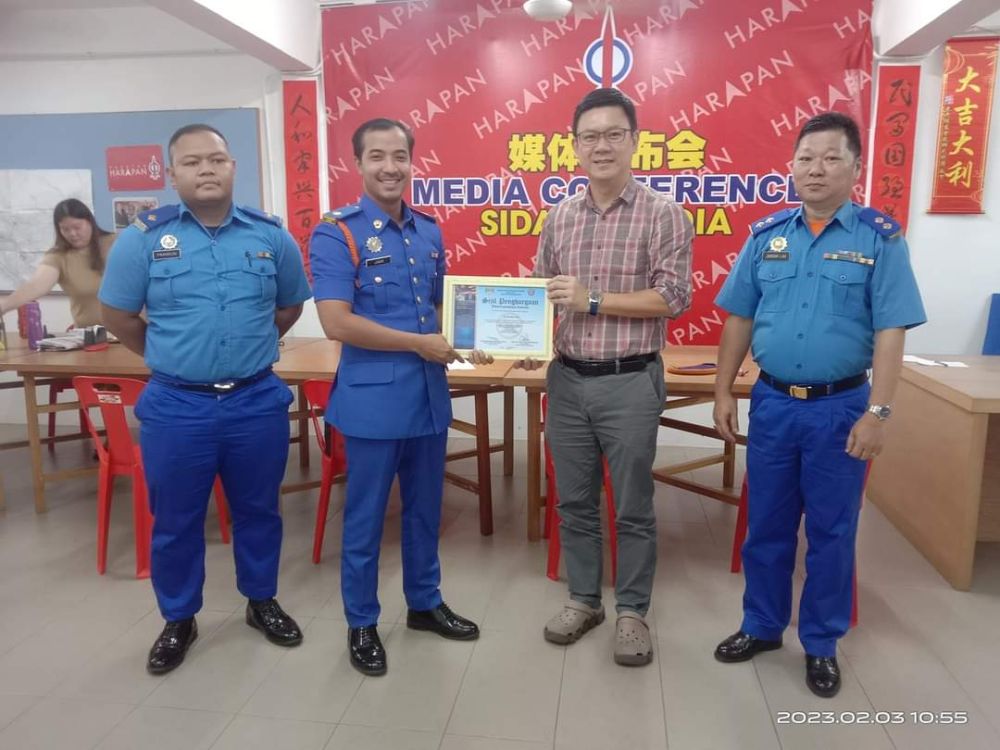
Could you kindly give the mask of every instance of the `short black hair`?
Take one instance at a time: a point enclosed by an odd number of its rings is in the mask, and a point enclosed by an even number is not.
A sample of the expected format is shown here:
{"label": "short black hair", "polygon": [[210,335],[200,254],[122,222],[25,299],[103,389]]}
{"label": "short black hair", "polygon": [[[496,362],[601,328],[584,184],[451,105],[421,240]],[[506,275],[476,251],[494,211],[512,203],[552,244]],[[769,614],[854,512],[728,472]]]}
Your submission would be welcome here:
{"label": "short black hair", "polygon": [[637,131],[637,119],[635,105],[631,99],[619,90],[614,88],[598,88],[587,94],[579,103],[574,111],[573,122],[573,132],[576,133],[579,120],[585,112],[596,108],[613,106],[622,108],[629,122],[631,131]]}
{"label": "short black hair", "polygon": [[853,118],[845,114],[837,112],[827,112],[815,116],[806,122],[800,131],[796,140],[794,151],[798,149],[800,143],[805,136],[814,133],[835,130],[843,132],[847,139],[848,147],[855,157],[860,159],[862,154],[862,147],[859,127]]}
{"label": "short black hair", "polygon": [[409,155],[412,156],[415,140],[414,136],[410,128],[400,121],[386,118],[375,118],[365,122],[356,129],[352,136],[352,145],[355,158],[360,161],[364,151],[364,135],[372,131],[384,131],[398,129],[404,133],[406,139]]}
{"label": "short black hair", "polygon": [[177,141],[182,137],[189,134],[200,132],[209,132],[214,134],[220,138],[226,146],[228,151],[229,143],[223,134],[217,129],[210,125],[202,123],[194,123],[182,127],[176,130],[171,137],[168,143],[168,157],[172,164],[172,150]]}

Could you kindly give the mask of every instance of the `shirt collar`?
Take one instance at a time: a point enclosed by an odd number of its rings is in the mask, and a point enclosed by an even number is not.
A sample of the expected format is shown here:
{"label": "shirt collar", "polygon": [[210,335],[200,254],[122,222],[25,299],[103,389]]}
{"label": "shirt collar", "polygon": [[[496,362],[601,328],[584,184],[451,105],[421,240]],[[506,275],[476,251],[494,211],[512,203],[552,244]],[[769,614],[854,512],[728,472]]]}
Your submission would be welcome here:
{"label": "shirt collar", "polygon": [[[369,195],[363,193],[359,205],[366,218],[368,226],[377,233],[380,233],[394,221],[391,218]],[[405,225],[413,222],[413,214],[408,205],[403,200],[402,207],[402,214],[403,224]]]}
{"label": "shirt collar", "polygon": [[[830,219],[828,223],[836,221],[840,223],[843,228],[848,231],[853,231],[856,225],[857,221],[855,206],[852,201],[846,200]],[[805,212],[805,207],[803,203],[797,210],[795,217],[801,220],[803,224],[808,225],[808,218]]]}
{"label": "shirt collar", "polygon": [[[224,220],[219,226],[219,228],[226,226],[233,220],[237,220],[245,224],[250,225],[254,222],[234,203],[232,203],[229,212]],[[197,223],[202,224],[197,217],[182,200],[179,204],[179,218],[183,218],[187,214]]]}
{"label": "shirt collar", "polygon": [[[616,205],[620,202],[630,205],[634,203],[638,192],[638,184],[630,173],[630,177],[616,200],[612,203],[612,207]],[[585,205],[592,210],[598,211],[593,199],[589,184],[585,193]]]}

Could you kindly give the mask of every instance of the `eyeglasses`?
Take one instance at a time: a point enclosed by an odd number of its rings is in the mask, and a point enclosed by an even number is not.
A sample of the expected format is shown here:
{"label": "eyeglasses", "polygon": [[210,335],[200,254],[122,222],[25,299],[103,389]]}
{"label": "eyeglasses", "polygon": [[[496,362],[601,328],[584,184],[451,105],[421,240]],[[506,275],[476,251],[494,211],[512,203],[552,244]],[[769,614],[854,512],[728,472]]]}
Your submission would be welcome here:
{"label": "eyeglasses", "polygon": [[578,144],[585,147],[595,147],[602,137],[611,145],[619,145],[625,142],[627,136],[632,133],[632,130],[625,128],[613,128],[605,131],[586,131],[580,132],[575,135],[575,139]]}

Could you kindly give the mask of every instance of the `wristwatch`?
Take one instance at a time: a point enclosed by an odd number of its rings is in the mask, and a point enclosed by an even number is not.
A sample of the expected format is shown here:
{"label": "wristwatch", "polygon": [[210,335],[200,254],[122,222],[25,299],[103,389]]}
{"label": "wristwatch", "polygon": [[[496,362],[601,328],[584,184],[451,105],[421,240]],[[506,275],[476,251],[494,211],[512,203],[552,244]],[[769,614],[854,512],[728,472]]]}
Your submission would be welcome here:
{"label": "wristwatch", "polygon": [[867,412],[871,413],[880,421],[886,421],[891,415],[892,411],[889,405],[876,405],[874,404],[867,407]]}
{"label": "wristwatch", "polygon": [[593,316],[597,316],[599,307],[603,299],[603,295],[599,292],[595,290],[590,290],[588,293],[589,309],[589,314]]}

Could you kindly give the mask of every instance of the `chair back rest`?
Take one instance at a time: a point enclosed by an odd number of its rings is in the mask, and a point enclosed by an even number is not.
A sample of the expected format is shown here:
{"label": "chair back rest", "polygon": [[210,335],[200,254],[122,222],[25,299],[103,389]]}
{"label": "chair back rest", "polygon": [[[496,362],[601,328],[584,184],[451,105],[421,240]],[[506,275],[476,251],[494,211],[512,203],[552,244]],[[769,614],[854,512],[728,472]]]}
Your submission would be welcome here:
{"label": "chair back rest", "polygon": [[[87,426],[99,455],[100,460],[124,468],[134,464],[134,443],[126,416],[126,407],[134,407],[144,387],[146,382],[128,378],[75,376],[72,381],[85,417]],[[99,408],[106,433],[107,443],[101,440],[90,413],[91,408]]]}
{"label": "chair back rest", "polygon": [[327,448],[324,429],[318,413],[325,412],[334,383],[334,380],[318,379],[309,379],[302,384],[302,389],[309,407],[311,418],[316,436],[318,446],[322,454],[327,454]]}
{"label": "chair back rest", "polygon": [[982,351],[982,355],[1000,355],[1000,293],[992,295],[990,308],[987,320],[987,328]]}

